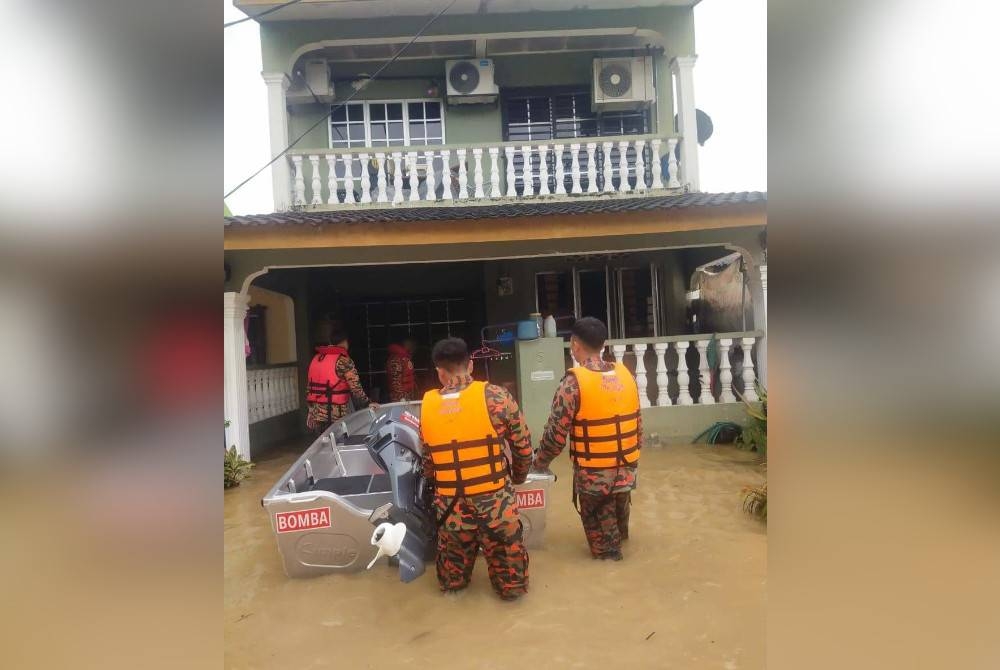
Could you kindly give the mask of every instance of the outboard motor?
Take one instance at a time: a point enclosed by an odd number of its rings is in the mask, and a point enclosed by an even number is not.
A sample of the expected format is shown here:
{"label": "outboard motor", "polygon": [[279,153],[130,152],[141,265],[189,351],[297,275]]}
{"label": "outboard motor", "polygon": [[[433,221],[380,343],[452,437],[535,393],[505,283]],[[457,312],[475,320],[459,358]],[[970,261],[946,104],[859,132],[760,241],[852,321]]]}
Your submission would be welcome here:
{"label": "outboard motor", "polygon": [[401,581],[409,582],[423,574],[425,561],[433,557],[436,531],[433,512],[427,502],[421,467],[421,442],[419,432],[419,419],[402,407],[397,406],[380,416],[373,425],[368,447],[374,462],[387,473],[392,490],[392,505],[384,505],[374,511],[371,518],[373,523],[386,520],[392,523],[405,523],[407,531],[397,555]]}

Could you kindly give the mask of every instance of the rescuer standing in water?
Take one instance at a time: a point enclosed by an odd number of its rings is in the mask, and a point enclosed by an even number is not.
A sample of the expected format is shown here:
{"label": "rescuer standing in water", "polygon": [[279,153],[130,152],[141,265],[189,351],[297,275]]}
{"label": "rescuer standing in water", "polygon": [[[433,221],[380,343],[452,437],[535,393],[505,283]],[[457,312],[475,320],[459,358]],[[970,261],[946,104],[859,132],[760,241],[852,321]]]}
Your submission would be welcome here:
{"label": "rescuer standing in water", "polygon": [[[433,348],[432,357],[442,388],[424,394],[421,412],[421,433],[423,445],[423,470],[427,478],[433,480],[435,489],[434,506],[439,521],[437,551],[437,576],[442,592],[454,592],[468,587],[478,550],[482,547],[493,589],[503,600],[515,600],[526,592],[528,584],[528,559],[513,485],[524,482],[531,464],[532,450],[529,432],[520,409],[509,392],[501,387],[472,380],[472,364],[465,341],[457,338],[440,340]],[[507,464],[504,441],[509,445],[513,463]]]}
{"label": "rescuer standing in water", "polygon": [[329,425],[352,411],[350,402],[353,397],[355,409],[360,409],[370,405],[377,409],[378,405],[371,402],[362,388],[358,372],[355,364],[348,354],[348,339],[346,333],[335,327],[330,336],[330,344],[317,347],[308,371],[306,396],[308,408],[306,426],[309,431],[319,433],[326,429]]}
{"label": "rescuer standing in water", "polygon": [[416,348],[416,342],[411,338],[407,337],[402,342],[390,344],[388,351],[389,355],[386,362],[386,369],[388,381],[390,402],[412,401],[416,399],[417,389],[414,366],[412,360],[412,356]]}
{"label": "rescuer standing in water", "polygon": [[555,394],[550,415],[533,464],[534,469],[545,470],[564,448],[569,435],[572,439],[570,454],[574,465],[573,501],[579,512],[592,556],[599,559],[622,560],[621,543],[628,538],[628,526],[632,491],[636,485],[636,474],[642,439],[640,404],[635,379],[623,364],[604,362],[601,356],[608,333],[605,325],[594,317],[585,317],[576,321],[571,331],[570,350],[576,365],[567,372]]}

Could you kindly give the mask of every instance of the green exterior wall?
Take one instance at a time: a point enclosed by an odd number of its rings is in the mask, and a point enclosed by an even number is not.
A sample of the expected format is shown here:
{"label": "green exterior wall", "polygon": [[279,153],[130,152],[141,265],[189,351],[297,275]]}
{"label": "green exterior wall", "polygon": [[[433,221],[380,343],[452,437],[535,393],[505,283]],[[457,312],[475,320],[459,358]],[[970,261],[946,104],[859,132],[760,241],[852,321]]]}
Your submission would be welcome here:
{"label": "green exterior wall", "polygon": [[675,405],[642,409],[643,429],[646,445],[656,442],[651,436],[656,435],[660,444],[688,444],[696,436],[716,422],[723,421],[731,421],[744,426],[747,421],[746,406],[742,402],[702,405]]}
{"label": "green exterior wall", "polygon": [[[652,112],[652,132],[667,134],[673,132],[673,95],[669,62],[676,55],[695,54],[693,12],[691,7],[659,7],[661,8],[507,14],[444,16],[432,26],[427,35],[460,35],[492,32],[531,31],[588,28],[636,27],[658,31],[665,38],[664,54],[656,57],[657,101]],[[260,28],[264,72],[291,72],[296,49],[325,40],[408,36],[425,20],[421,17],[386,17],[362,20],[264,22]],[[560,53],[494,56],[496,81],[500,89],[518,87],[578,85],[590,89],[593,58],[600,56],[629,55],[633,52],[558,52]],[[438,82],[442,99],[445,94],[445,58],[396,62],[377,80],[358,93],[353,100],[427,98],[426,90],[431,80]],[[455,105],[445,110],[446,144],[500,141],[503,137],[499,105]],[[345,100],[354,91],[345,80],[363,73],[372,73],[381,65],[380,61],[332,63],[336,100]],[[329,111],[328,105],[311,104],[293,106],[288,117],[290,139],[296,138]],[[301,140],[296,149],[321,149],[330,146],[327,123],[321,123]],[[392,77],[418,77],[412,80]]]}

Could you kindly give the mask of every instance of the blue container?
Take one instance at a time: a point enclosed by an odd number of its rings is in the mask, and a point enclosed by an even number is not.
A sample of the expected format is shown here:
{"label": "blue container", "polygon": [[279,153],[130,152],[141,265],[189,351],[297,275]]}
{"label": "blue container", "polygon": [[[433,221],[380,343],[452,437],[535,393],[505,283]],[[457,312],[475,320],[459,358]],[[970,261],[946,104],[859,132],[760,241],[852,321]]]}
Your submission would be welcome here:
{"label": "blue container", "polygon": [[523,321],[519,321],[517,327],[517,338],[521,340],[530,340],[540,338],[537,321],[533,320],[525,320]]}

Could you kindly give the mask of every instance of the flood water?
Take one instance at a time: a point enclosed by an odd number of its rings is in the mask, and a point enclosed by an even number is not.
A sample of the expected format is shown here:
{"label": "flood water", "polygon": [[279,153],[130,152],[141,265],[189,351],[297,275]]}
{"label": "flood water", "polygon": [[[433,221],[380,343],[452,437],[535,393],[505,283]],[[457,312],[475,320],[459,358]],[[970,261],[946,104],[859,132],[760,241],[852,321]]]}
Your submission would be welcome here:
{"label": "flood water", "polygon": [[227,668],[388,668],[419,662],[441,670],[456,668],[685,668],[764,668],[766,545],[765,526],[741,512],[742,486],[764,480],[754,454],[727,447],[681,445],[644,449],[623,562],[591,560],[578,517],[571,506],[569,462],[564,453],[552,466],[559,478],[550,493],[545,548],[530,550],[530,586],[528,595],[513,603],[501,602],[491,591],[482,557],[477,563],[471,586],[461,595],[445,597],[438,590],[432,564],[419,580],[404,585],[384,559],[369,572],[327,575],[309,579],[286,578],[261,497],[301,452],[288,450],[258,464],[249,480],[225,493],[225,647]]}

